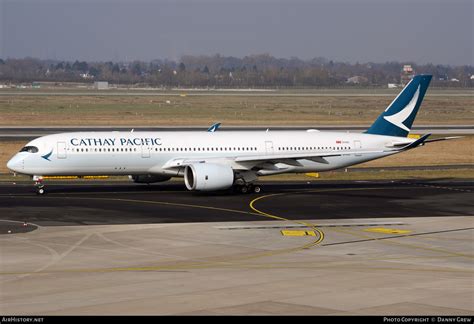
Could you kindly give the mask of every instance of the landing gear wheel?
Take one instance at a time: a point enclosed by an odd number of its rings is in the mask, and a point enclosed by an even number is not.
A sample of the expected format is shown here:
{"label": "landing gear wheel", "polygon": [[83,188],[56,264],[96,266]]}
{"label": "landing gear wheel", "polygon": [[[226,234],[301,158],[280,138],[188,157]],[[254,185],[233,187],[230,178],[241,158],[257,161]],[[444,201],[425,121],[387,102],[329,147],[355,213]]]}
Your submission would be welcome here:
{"label": "landing gear wheel", "polygon": [[36,189],[36,193],[37,195],[41,195],[45,194],[45,186],[44,186],[42,177],[33,176],[35,177],[33,178],[35,182],[34,183]]}
{"label": "landing gear wheel", "polygon": [[261,192],[261,188],[262,187],[251,184],[248,183],[244,185],[235,185],[233,190],[242,194],[255,193],[259,193]]}

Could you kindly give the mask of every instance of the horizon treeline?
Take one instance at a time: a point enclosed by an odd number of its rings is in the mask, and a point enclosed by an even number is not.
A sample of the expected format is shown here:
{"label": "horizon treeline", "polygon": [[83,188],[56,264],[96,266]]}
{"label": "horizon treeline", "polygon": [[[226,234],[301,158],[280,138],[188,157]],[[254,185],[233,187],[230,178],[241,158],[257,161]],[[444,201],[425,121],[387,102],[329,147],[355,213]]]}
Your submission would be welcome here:
{"label": "horizon treeline", "polygon": [[200,56],[184,55],[179,61],[165,60],[118,62],[109,61],[101,62],[47,60],[31,58],[13,59],[0,59],[0,82],[13,84],[35,82],[82,82],[107,81],[114,84],[171,88],[304,88],[361,86],[374,87],[386,87],[388,83],[400,84],[403,65],[410,64],[416,74],[433,74],[432,85],[436,87],[474,87],[474,67],[426,64],[418,64],[411,62],[357,63],[338,62],[322,58],[304,60],[297,58],[276,58],[268,54],[251,55],[240,58],[216,54],[211,56]]}

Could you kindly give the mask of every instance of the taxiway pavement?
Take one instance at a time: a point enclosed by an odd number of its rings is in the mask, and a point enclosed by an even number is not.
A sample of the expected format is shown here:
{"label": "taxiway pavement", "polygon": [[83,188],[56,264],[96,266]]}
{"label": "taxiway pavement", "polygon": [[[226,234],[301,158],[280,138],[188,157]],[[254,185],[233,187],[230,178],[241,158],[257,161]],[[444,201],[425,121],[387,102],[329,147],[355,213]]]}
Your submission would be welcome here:
{"label": "taxiway pavement", "polygon": [[[470,315],[474,310],[473,287],[474,182],[468,181],[434,180],[407,180],[403,181],[354,182],[264,183],[264,191],[259,195],[199,194],[186,191],[181,184],[163,184],[147,186],[123,183],[77,183],[48,185],[48,195],[36,196],[31,184],[0,183],[0,228],[30,227],[31,232],[13,232],[0,235],[0,283],[1,289],[0,312],[7,314],[265,314],[326,315],[338,314],[403,315]],[[299,236],[282,235],[283,230],[296,232]]]}

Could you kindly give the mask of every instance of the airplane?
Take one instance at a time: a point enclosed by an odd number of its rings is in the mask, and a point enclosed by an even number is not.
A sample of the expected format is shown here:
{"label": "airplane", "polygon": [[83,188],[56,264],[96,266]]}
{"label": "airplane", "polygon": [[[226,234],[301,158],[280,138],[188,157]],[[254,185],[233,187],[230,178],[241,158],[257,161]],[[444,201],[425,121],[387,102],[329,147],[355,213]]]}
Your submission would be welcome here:
{"label": "airplane", "polygon": [[458,138],[452,137],[428,139],[431,134],[426,134],[417,139],[407,137],[431,80],[432,75],[416,75],[364,133],[334,132],[323,132],[315,129],[282,131],[226,131],[214,132],[218,127],[211,127],[211,131],[142,132],[138,131],[128,132],[74,132],[49,135],[32,140],[7,162],[7,167],[16,173],[30,175],[35,183],[37,194],[45,194],[43,176],[128,175],[135,183],[151,183],[167,181],[173,177],[183,177],[186,188],[191,191],[215,191],[233,188],[242,193],[261,191],[261,186],[254,184],[260,176],[288,173],[302,173],[328,171],[343,168],[410,150],[430,142]]}

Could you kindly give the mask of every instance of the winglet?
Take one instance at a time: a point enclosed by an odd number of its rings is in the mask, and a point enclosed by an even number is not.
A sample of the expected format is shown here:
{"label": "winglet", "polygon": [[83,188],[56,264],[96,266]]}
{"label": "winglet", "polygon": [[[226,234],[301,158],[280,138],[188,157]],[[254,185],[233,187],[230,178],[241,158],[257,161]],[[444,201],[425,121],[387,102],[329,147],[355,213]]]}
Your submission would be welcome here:
{"label": "winglet", "polygon": [[207,129],[208,132],[213,132],[218,131],[216,130],[220,127],[221,123],[216,123],[214,124]]}

